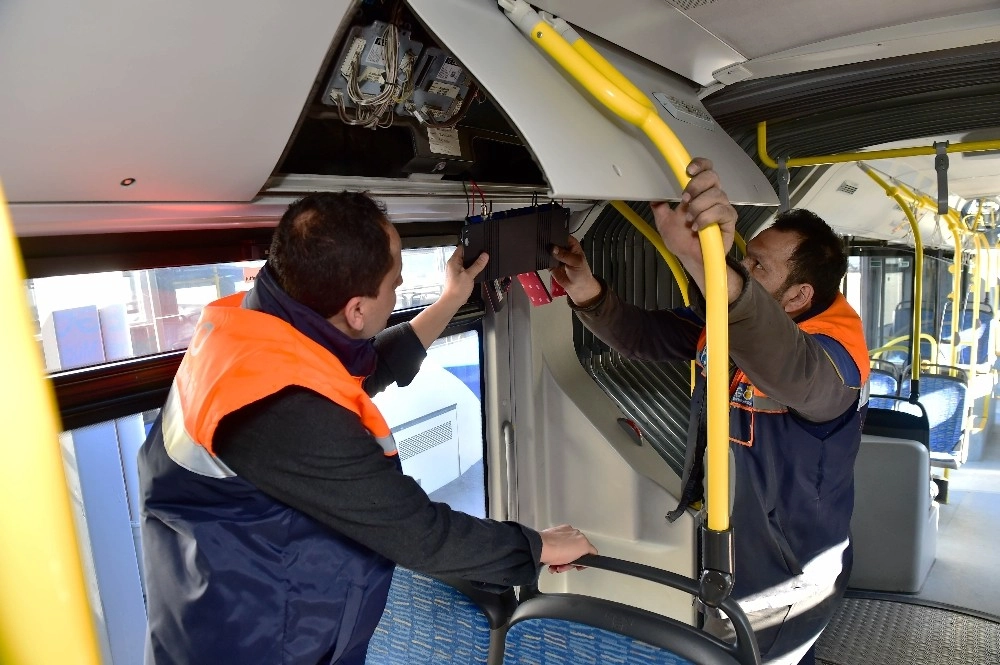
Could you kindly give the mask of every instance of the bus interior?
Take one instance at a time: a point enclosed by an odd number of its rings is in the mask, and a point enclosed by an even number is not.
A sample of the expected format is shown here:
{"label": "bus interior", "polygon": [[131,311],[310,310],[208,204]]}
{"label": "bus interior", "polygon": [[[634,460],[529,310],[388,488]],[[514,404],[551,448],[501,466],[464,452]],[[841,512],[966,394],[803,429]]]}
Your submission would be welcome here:
{"label": "bus interior", "polygon": [[[24,307],[41,376],[9,377],[4,394],[37,379],[55,396],[58,436],[50,439],[18,413],[21,436],[4,446],[57,451],[83,588],[82,645],[54,646],[30,613],[46,616],[72,592],[44,595],[48,568],[8,572],[0,618],[0,662],[141,664],[146,623],[135,455],[157,415],[205,304],[250,288],[267,255],[271,231],[289,204],[312,191],[367,191],[383,203],[403,242],[403,281],[390,324],[409,320],[441,294],[445,264],[469,219],[557,203],[594,269],[625,300],[651,309],[683,306],[685,294],[649,237],[652,201],[679,201],[683,186],[647,135],[600,103],[507,16],[522,0],[349,0],[172,2],[8,0],[0,5],[0,181],[24,274],[0,288]],[[820,664],[1000,663],[1000,451],[995,434],[1000,278],[1000,7],[995,0],[928,2],[673,0],[532,0],[531,7],[548,20],[561,19],[631,83],[691,156],[710,157],[738,214],[737,233],[746,241],[770,225],[779,209],[808,208],[830,223],[850,254],[842,291],[862,318],[871,359],[870,405],[855,473],[854,566],[849,591],[815,649]],[[588,534],[602,555],[646,566],[637,576],[593,568],[540,578],[541,595],[564,593],[610,601],[694,628],[699,622],[690,591],[666,588],[658,576],[698,579],[698,536],[692,512],[666,522],[681,492],[691,381],[689,364],[630,361],[583,328],[545,268],[484,284],[458,313],[409,387],[392,386],[375,400],[394,432],[404,469],[434,499],[471,514],[543,527],[570,522]],[[412,651],[413,634],[393,635],[406,621],[393,599],[425,592],[476,596],[403,571],[369,653],[369,663],[611,662],[598,652],[520,661],[516,651],[530,640],[508,623],[518,599],[484,614],[485,643],[454,629],[463,621],[444,614],[424,628],[452,646]],[[32,537],[4,538],[0,552],[32,542],[41,563],[58,540],[32,501],[3,506],[35,526]],[[725,652],[711,660],[626,660],[614,662],[748,662],[746,653]],[[8,464],[10,487],[36,487]],[[605,628],[628,634],[627,620]]]}

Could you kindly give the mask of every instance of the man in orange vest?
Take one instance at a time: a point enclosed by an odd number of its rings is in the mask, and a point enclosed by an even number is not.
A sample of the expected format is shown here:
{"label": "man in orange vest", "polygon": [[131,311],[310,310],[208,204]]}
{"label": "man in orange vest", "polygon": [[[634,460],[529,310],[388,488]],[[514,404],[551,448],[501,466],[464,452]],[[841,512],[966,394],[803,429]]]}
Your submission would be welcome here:
{"label": "man in orange vest", "polygon": [[506,586],[534,583],[541,563],[560,573],[581,555],[597,552],[584,535],[566,524],[539,532],[517,523],[475,518],[430,500],[415,481],[402,473],[391,431],[369,397],[394,382],[404,387],[413,379],[428,348],[471,294],[474,279],[489,259],[484,255],[465,271],[460,247],[450,259],[442,297],[407,323],[384,330],[402,280],[400,239],[381,206],[368,195],[347,193],[310,195],[291,205],[276,228],[268,260],[249,293],[226,297],[205,308],[162,411],[139,454],[148,626],[146,665],[238,663],[242,665],[364,663],[368,642],[381,616],[395,562],[414,570]]}
{"label": "man in orange vest", "polygon": [[[737,368],[730,387],[730,447],[734,464],[735,488],[732,510],[736,566],[732,593],[750,620],[767,665],[812,665],[815,661],[813,645],[831,617],[836,601],[845,590],[852,563],[849,528],[853,505],[853,470],[867,404],[865,392],[869,366],[861,320],[838,290],[848,263],[840,240],[825,222],[809,211],[795,210],[778,215],[774,225],[749,241],[744,262],[727,261],[730,355]],[[579,242],[571,238],[570,247],[553,251],[562,264],[552,274],[568,293],[578,318],[607,344],[629,357],[656,361],[697,360],[701,368],[691,402],[683,496],[671,520],[702,499],[705,381],[704,289],[705,269],[697,229],[718,222],[727,253],[734,240],[736,212],[725,195],[709,160],[698,158],[688,166],[690,181],[676,210],[664,203],[653,203],[655,222],[667,248],[678,258],[692,278],[691,308],[648,311],[625,303],[591,272]],[[709,613],[705,627],[720,636],[730,634],[731,626]]]}

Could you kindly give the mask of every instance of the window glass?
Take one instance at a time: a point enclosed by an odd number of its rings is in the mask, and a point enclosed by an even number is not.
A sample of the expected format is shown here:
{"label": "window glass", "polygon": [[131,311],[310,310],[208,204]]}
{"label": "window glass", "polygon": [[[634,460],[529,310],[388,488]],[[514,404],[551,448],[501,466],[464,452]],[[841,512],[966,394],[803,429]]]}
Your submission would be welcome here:
{"label": "window glass", "polygon": [[445,279],[445,264],[455,250],[453,246],[412,249],[403,249],[402,254],[402,284],[397,290],[396,310],[425,306],[437,301],[442,293]]}
{"label": "window glass", "polygon": [[486,516],[485,475],[483,457],[484,448],[480,380],[480,337],[478,332],[471,331],[438,339],[431,347],[418,375],[409,386],[402,388],[394,384],[373,398],[393,432],[404,471],[418,482],[433,500],[449,504],[452,508],[480,517]]}
{"label": "window glass", "polygon": [[204,265],[49,277],[26,280],[35,320],[36,338],[42,347],[47,373],[186,348],[203,307],[218,298],[249,289],[263,261]]}
{"label": "window glass", "polygon": [[[186,348],[203,307],[216,299],[250,289],[263,260],[205,265],[47,277],[27,280],[28,297],[33,309],[36,337],[43,350],[46,368],[49,373]],[[455,247],[447,246],[403,250],[403,283],[397,290],[397,310],[426,306],[440,298],[445,279],[445,266]]]}

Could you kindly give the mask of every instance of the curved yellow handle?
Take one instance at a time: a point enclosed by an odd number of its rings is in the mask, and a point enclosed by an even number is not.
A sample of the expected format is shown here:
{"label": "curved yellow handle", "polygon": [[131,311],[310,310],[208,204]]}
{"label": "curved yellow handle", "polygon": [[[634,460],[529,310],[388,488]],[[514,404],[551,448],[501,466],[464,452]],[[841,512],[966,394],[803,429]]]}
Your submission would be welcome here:
{"label": "curved yellow handle", "polygon": [[58,415],[37,344],[33,336],[33,325],[26,299],[23,269],[1,185],[0,188],[0,311],[5,312],[0,345],[0,364],[4,369],[4,379],[0,384],[0,421],[5,429],[0,441],[0,590],[0,662],[21,665],[50,665],[61,662],[98,665],[100,661],[82,573],[80,556],[58,438]]}
{"label": "curved yellow handle", "polygon": [[[707,355],[707,495],[708,529],[725,532],[729,527],[728,306],[727,271],[721,230],[714,224],[698,230],[705,266],[705,280]],[[682,188],[691,180],[685,170],[692,159],[676,136],[653,109],[637,101],[612,83],[563,38],[552,26],[539,19],[528,33],[531,39],[557,62],[595,98],[624,120],[640,128],[661,153]]]}

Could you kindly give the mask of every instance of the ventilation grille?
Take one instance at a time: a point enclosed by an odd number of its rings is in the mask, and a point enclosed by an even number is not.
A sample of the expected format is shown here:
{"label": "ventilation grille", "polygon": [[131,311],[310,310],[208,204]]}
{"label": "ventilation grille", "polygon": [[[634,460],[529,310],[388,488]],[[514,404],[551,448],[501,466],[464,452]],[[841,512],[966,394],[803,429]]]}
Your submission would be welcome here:
{"label": "ventilation grille", "polygon": [[668,2],[680,10],[685,12],[715,3],[718,0],[668,0]]}
{"label": "ventilation grille", "polygon": [[423,431],[419,434],[409,437],[397,443],[400,460],[405,460],[451,440],[454,436],[451,419]]}
{"label": "ventilation grille", "polygon": [[[591,333],[574,316],[574,343],[581,364],[626,417],[637,423],[646,440],[679,476],[683,469],[688,416],[690,411],[690,364],[683,362],[672,363],[631,360],[612,350]],[[611,206],[607,206],[583,239],[584,250],[595,274],[602,277],[623,301],[648,309],[684,306],[671,272],[652,245]],[[648,204],[631,204],[638,214],[652,224],[652,214]]]}
{"label": "ventilation grille", "polygon": [[844,193],[849,195],[853,195],[858,189],[858,185],[851,183],[847,181],[843,181],[837,188],[836,191]]}

